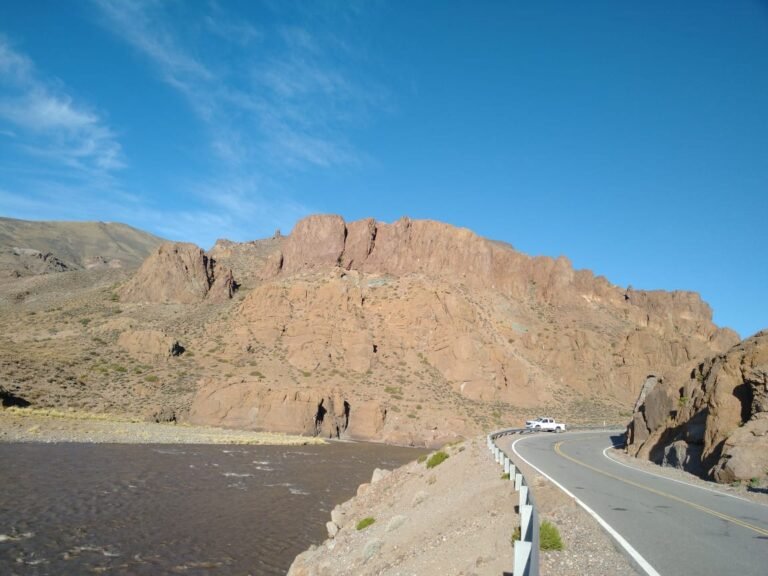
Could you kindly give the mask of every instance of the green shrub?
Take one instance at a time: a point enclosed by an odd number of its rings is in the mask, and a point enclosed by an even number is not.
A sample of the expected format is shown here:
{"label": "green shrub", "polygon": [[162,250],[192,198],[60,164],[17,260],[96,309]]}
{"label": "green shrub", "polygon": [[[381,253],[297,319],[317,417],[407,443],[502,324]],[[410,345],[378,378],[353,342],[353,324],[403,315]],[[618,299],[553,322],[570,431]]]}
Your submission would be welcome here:
{"label": "green shrub", "polygon": [[513,542],[521,540],[521,527],[517,526],[513,532],[511,538],[512,544]]}
{"label": "green shrub", "polygon": [[562,550],[564,547],[558,530],[556,526],[548,521],[542,521],[540,528],[540,534],[539,538],[541,550]]}
{"label": "green shrub", "polygon": [[504,480],[509,480],[510,478],[510,473],[504,473],[501,475],[501,479]]}
{"label": "green shrub", "polygon": [[439,451],[430,456],[426,463],[426,467],[429,469],[437,466],[449,458],[448,454],[442,451]]}
{"label": "green shrub", "polygon": [[372,517],[366,517],[358,522],[356,526],[356,528],[358,531],[366,528],[375,523],[375,519]]}

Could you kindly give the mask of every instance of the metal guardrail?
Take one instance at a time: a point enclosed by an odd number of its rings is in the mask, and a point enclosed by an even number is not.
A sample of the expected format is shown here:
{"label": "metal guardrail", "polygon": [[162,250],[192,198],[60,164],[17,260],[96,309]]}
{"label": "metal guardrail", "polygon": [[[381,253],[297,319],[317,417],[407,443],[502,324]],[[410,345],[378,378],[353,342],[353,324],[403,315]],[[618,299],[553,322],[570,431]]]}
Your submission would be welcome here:
{"label": "metal guardrail", "polygon": [[519,513],[521,522],[520,533],[520,539],[514,541],[514,561],[513,576],[539,576],[539,520],[535,502],[527,481],[520,470],[500,448],[496,445],[495,440],[503,436],[517,434],[527,434],[533,432],[533,430],[521,428],[497,430],[488,435],[487,440],[488,447],[494,457],[496,462],[503,466],[504,472],[509,474],[510,481],[514,481],[515,490],[519,493]]}

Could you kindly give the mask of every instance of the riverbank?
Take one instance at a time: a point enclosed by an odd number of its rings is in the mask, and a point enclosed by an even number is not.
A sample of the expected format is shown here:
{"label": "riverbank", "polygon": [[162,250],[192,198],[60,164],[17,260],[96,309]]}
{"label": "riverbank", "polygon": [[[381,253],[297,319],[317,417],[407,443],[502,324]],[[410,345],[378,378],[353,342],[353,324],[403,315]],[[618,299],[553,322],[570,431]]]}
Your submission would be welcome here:
{"label": "riverbank", "polygon": [[513,483],[502,478],[502,470],[491,460],[483,438],[445,446],[442,450],[449,458],[430,468],[431,458],[421,459],[391,471],[375,471],[371,483],[360,485],[357,496],[334,508],[326,526],[331,537],[319,546],[314,546],[297,557],[289,572],[289,576],[355,576],[363,574],[500,574],[513,571],[512,533],[519,522],[514,505],[516,501]]}
{"label": "riverbank", "polygon": [[233,444],[256,445],[303,445],[324,443],[323,439],[272,433],[228,429],[172,423],[160,423],[132,420],[116,415],[69,411],[41,410],[26,408],[8,408],[0,410],[0,442],[33,442],[56,443],[64,442],[148,444]]}

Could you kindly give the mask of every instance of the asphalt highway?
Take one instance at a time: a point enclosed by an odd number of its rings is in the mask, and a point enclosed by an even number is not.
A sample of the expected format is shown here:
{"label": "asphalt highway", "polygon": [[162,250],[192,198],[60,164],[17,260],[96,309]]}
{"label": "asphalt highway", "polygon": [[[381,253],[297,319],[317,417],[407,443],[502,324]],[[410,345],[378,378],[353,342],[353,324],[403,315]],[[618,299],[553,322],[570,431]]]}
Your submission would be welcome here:
{"label": "asphalt highway", "polygon": [[625,542],[624,548],[633,559],[639,570],[653,576],[694,576],[717,575],[768,576],[768,506],[641,471],[610,459],[605,452],[620,438],[607,432],[558,434],[544,433],[521,437],[511,436],[500,438],[496,443],[515,461],[518,456],[563,487],[588,508],[617,540]]}

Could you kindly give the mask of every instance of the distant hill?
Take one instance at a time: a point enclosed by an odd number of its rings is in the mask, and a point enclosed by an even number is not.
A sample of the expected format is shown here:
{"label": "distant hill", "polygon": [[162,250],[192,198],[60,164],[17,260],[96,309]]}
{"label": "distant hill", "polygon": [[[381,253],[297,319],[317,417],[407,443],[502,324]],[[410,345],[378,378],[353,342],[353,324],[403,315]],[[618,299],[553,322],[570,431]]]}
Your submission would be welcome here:
{"label": "distant hill", "polygon": [[0,218],[0,274],[6,275],[21,276],[71,270],[109,267],[114,268],[136,268],[164,239],[124,224],[98,222],[29,221],[6,218]]}

